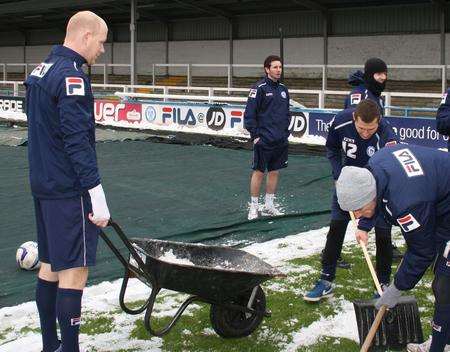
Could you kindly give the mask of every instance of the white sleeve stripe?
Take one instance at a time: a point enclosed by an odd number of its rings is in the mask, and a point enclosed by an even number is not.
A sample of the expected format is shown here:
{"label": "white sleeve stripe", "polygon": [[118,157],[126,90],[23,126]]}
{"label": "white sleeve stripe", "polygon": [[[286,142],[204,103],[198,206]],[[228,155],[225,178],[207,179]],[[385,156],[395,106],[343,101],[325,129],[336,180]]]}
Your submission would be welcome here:
{"label": "white sleeve stripe", "polygon": [[258,88],[262,86],[266,85],[266,83],[261,83],[263,84],[258,85]]}
{"label": "white sleeve stripe", "polygon": [[353,123],[353,121],[349,121],[344,123],[343,123],[339,125],[335,126],[334,130],[335,128],[335,130],[340,129],[340,128]]}

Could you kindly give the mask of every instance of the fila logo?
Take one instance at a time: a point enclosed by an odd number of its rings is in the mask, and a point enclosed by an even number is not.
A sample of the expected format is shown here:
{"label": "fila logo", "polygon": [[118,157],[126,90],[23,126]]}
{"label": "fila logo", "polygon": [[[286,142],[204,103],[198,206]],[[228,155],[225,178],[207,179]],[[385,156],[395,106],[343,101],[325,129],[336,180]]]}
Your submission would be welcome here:
{"label": "fila logo", "polygon": [[402,166],[408,177],[422,176],[424,173],[421,166],[419,162],[411,151],[407,148],[401,149],[393,152],[393,154]]}
{"label": "fila logo", "polygon": [[441,100],[441,104],[444,104],[446,102],[447,96],[449,94],[445,93],[442,98]]}
{"label": "fila logo", "polygon": [[66,86],[66,92],[67,96],[73,96],[75,95],[80,96],[84,96],[85,94],[84,81],[82,78],[78,77],[67,77],[65,78]]}
{"label": "fila logo", "polygon": [[34,69],[30,75],[33,76],[35,76],[41,78],[45,75],[53,64],[54,63],[41,63]]}
{"label": "fila logo", "polygon": [[257,89],[250,89],[249,96],[251,98],[256,98],[257,93]]}
{"label": "fila logo", "polygon": [[384,145],[387,146],[393,146],[397,144],[398,143],[394,140],[388,142]]}
{"label": "fila logo", "polygon": [[75,318],[71,318],[70,323],[71,321],[71,326],[73,326],[80,325],[81,323],[81,317],[77,317]]}
{"label": "fila logo", "polygon": [[359,103],[361,100],[361,94],[351,94],[350,97],[350,105],[354,105],[359,104]]}
{"label": "fila logo", "polygon": [[413,215],[409,213],[407,215],[397,219],[397,221],[401,227],[405,232],[409,232],[414,230],[420,227],[421,226],[419,222],[415,219]]}

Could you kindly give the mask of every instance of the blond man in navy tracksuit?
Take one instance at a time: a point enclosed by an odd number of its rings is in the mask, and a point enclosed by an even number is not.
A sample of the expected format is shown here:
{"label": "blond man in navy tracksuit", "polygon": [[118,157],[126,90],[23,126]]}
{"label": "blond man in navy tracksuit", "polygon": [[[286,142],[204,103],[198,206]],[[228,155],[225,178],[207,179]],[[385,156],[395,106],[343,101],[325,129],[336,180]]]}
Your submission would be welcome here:
{"label": "blond man in navy tracksuit", "polygon": [[[79,352],[78,338],[81,321],[81,299],[88,275],[88,267],[95,265],[99,228],[106,226],[110,217],[98,170],[95,143],[94,101],[89,79],[82,69],[82,65],[95,63],[98,56],[103,53],[108,29],[103,19],[88,10],[73,15],[68,23],[64,44],[55,46],[45,61],[32,72],[25,82],[27,94],[28,145],[30,180],[35,207],[39,258],[42,264],[38,276],[36,291],[36,302],[39,314],[43,346],[43,352]],[[57,335],[56,321],[60,324],[61,342]]]}

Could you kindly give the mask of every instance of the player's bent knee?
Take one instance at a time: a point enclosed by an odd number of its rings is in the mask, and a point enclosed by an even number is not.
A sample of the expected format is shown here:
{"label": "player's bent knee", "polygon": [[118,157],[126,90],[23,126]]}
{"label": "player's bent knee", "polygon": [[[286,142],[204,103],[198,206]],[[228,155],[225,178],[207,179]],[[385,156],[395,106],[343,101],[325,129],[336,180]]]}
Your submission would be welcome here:
{"label": "player's bent knee", "polygon": [[387,240],[391,241],[391,228],[386,228],[376,227],[375,230],[375,234],[377,239],[382,240]]}
{"label": "player's bent knee", "polygon": [[54,282],[58,281],[58,273],[51,270],[51,265],[47,263],[41,262],[41,266],[39,270],[38,277],[46,281]]}
{"label": "player's bent knee", "polygon": [[439,305],[450,305],[450,276],[440,275],[436,275],[433,281],[432,286],[433,291],[435,298],[436,304]]}

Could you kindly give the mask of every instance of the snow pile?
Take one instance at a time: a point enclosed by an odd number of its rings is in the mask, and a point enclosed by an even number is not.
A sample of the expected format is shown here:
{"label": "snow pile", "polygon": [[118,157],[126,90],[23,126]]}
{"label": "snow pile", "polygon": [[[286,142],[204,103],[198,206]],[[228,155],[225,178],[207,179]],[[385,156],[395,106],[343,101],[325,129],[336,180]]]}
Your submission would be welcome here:
{"label": "snow pile", "polygon": [[179,264],[191,266],[192,266],[196,265],[186,258],[182,258],[178,257],[174,254],[172,249],[169,249],[171,250],[165,252],[162,256],[158,257],[158,261],[159,260],[169,263],[175,264]]}
{"label": "snow pile", "polygon": [[[107,313],[107,316],[114,319],[114,325],[111,332],[92,335],[81,334],[80,339],[82,348],[89,350],[94,349],[100,351],[111,351],[111,346],[115,346],[113,350],[128,349],[154,352],[161,351],[162,342],[160,338],[153,337],[149,340],[130,339],[130,335],[137,317],[121,312],[117,302],[122,279],[111,282],[105,282],[85,288],[83,299],[83,310],[86,317],[95,317]],[[7,307],[0,309],[0,332],[4,334],[3,338],[0,342],[0,352],[14,352],[23,350],[23,346],[27,346],[27,352],[40,352],[41,340],[40,334],[32,330],[39,328],[39,320],[35,302],[28,302],[12,307]],[[290,271],[290,265],[286,261],[296,258],[309,256],[320,252],[324,246],[328,227],[262,243],[256,243],[244,248],[248,252],[257,256],[283,271]],[[322,318],[309,326],[301,329],[293,334],[292,341],[284,345],[280,350],[289,351],[295,351],[297,347],[314,344],[320,337],[325,336],[343,337],[358,341],[356,323],[351,302],[343,301],[340,306],[336,315],[326,318]],[[173,316],[181,303],[180,295],[163,289],[159,296],[163,299],[155,306],[154,317]],[[130,302],[147,299],[151,289],[136,279],[130,279],[127,291],[126,301]],[[158,259],[183,264],[194,265],[185,258],[177,258],[170,250]],[[190,305],[184,314],[191,314],[198,306]],[[347,233],[346,242],[354,241],[353,235]],[[212,330],[206,329],[203,333],[210,334]],[[295,270],[304,270],[300,267]]]}

